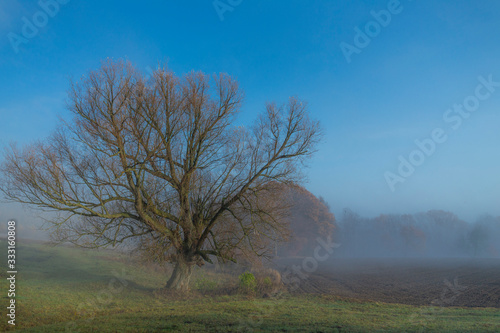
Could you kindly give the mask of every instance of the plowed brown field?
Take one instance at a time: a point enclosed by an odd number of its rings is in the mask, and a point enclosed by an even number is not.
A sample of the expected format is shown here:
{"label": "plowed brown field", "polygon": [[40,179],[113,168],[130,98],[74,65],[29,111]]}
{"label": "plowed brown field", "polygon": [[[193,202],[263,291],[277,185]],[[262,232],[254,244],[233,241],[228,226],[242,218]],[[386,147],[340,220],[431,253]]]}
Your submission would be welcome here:
{"label": "plowed brown field", "polygon": [[[342,259],[336,258],[325,262],[319,262],[317,270],[308,274],[307,278],[301,280],[300,287],[293,292],[302,293],[313,293],[328,294],[343,297],[392,303],[419,305],[454,306],[471,307],[491,307],[500,308],[500,259],[351,259]],[[292,265],[300,266],[304,260],[298,259],[287,259],[278,261],[279,266],[283,269]]]}

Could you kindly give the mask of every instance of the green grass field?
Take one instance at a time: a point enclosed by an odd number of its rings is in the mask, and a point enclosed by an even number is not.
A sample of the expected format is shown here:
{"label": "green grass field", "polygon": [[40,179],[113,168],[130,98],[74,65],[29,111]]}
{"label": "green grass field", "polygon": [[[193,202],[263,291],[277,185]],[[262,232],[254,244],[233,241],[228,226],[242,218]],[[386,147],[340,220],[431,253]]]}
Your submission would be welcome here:
{"label": "green grass field", "polygon": [[[17,248],[16,327],[7,324],[6,308],[8,300],[7,295],[6,269],[2,269],[2,320],[0,324],[0,331],[45,332],[158,332],[162,331],[183,332],[408,332],[500,332],[500,313],[499,309],[445,308],[419,307],[341,299],[330,295],[316,296],[311,295],[293,296],[285,293],[275,298],[263,298],[240,295],[215,295],[206,291],[228,288],[238,278],[198,269],[191,280],[195,291],[186,296],[160,294],[155,291],[165,284],[167,272],[137,263],[128,256],[109,251],[88,251],[66,247],[50,247],[36,243],[20,241]],[[1,247],[5,253],[2,257],[2,267],[6,267],[6,245],[3,240]]]}

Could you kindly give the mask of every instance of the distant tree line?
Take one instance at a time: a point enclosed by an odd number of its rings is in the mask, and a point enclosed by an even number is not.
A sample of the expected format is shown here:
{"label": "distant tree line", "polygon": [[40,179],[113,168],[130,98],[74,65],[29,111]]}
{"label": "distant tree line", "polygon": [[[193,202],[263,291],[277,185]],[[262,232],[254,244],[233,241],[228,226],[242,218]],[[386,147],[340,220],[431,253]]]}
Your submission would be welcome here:
{"label": "distant tree line", "polygon": [[424,213],[395,215],[383,215],[373,218],[365,218],[346,208],[342,218],[337,224],[338,228],[335,233],[336,241],[343,245],[335,252],[340,256],[367,257],[379,256],[396,257],[500,257],[500,217],[482,216],[473,223],[468,223],[460,219],[454,213],[438,210],[432,210]]}

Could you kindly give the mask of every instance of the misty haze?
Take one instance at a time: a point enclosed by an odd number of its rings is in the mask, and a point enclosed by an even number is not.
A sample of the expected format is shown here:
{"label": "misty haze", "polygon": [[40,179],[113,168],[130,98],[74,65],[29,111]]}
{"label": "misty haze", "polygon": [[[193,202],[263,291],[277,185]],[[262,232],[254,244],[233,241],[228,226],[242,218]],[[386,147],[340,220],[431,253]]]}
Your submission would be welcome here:
{"label": "misty haze", "polygon": [[28,2],[5,0],[0,4],[0,146],[0,217],[1,309],[0,331],[45,332],[500,332],[500,74],[499,3],[495,1],[415,1],[409,0],[297,1],[229,0],[169,2],[43,0]]}

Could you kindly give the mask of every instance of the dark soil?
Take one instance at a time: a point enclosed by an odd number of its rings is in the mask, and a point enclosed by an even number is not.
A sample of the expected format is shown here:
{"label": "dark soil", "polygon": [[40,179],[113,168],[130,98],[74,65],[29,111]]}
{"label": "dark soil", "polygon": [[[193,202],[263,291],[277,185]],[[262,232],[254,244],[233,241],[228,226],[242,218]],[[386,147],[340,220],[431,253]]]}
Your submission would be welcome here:
{"label": "dark soil", "polygon": [[[294,292],[303,293],[327,294],[342,297],[402,304],[446,306],[477,307],[491,307],[500,308],[500,259],[417,259],[413,258],[395,259],[343,259],[335,258],[325,262],[319,262],[316,270],[308,275]],[[282,272],[292,265],[300,266],[304,260],[297,258],[277,261]]]}

